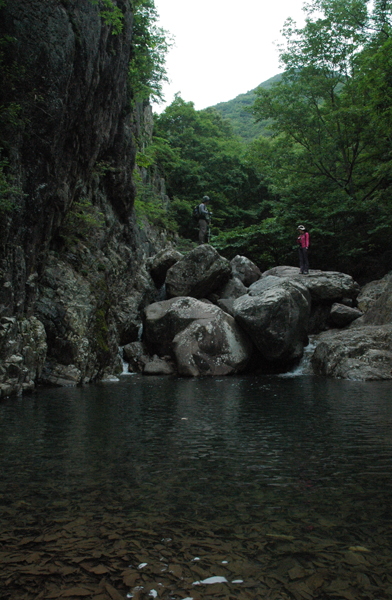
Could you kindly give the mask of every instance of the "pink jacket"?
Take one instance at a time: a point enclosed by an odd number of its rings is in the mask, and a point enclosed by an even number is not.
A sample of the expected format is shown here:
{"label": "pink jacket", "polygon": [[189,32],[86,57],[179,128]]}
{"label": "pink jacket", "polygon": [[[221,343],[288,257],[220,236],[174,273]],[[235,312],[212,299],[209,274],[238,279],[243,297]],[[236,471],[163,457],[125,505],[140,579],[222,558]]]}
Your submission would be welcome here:
{"label": "pink jacket", "polygon": [[301,233],[299,237],[297,239],[297,243],[301,246],[299,247],[304,248],[308,249],[309,247],[309,233],[307,232],[303,232],[305,233]]}

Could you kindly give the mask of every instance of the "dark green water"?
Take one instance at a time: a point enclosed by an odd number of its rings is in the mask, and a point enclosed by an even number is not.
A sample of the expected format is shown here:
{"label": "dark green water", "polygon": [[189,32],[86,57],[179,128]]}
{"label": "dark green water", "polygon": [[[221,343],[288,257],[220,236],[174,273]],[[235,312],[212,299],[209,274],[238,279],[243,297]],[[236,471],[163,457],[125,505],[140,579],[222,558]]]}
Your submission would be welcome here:
{"label": "dark green water", "polygon": [[[123,597],[202,598],[348,598],[392,598],[392,383],[388,382],[351,382],[310,377],[280,378],[169,379],[126,376],[120,382],[77,389],[42,390],[30,397],[3,401],[0,405],[0,559],[4,558],[4,598],[72,597],[70,590],[84,590],[83,597],[114,599],[112,588]],[[224,577],[226,581],[199,585],[193,583],[212,577]]]}

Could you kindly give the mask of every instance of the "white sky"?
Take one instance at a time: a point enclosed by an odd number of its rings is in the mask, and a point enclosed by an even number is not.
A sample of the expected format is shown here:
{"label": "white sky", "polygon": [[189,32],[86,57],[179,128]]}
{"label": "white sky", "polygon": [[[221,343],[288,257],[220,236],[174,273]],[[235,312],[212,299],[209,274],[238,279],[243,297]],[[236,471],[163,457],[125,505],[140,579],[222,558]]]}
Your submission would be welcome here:
{"label": "white sky", "polygon": [[[280,72],[277,44],[282,41],[280,32],[286,19],[291,16],[300,26],[304,25],[303,0],[210,0],[155,0],[155,5],[160,18],[159,25],[175,36],[175,46],[168,55],[166,66],[171,83],[164,86],[166,104],[171,104],[177,91],[185,101],[193,101],[197,110],[229,100],[256,87],[261,83]],[[161,113],[165,105],[154,105],[154,110]]]}

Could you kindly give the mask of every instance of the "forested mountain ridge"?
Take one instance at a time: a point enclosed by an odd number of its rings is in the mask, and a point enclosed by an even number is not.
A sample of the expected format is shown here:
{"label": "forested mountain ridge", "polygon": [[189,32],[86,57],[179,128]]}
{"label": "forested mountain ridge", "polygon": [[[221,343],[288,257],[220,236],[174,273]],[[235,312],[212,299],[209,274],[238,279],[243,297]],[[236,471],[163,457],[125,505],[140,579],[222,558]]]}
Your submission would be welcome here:
{"label": "forested mountain ridge", "polygon": [[245,142],[249,142],[261,135],[271,135],[266,128],[270,124],[271,120],[267,119],[259,122],[255,122],[254,118],[249,110],[253,105],[256,98],[255,93],[258,88],[268,89],[275,83],[281,80],[281,74],[278,74],[262,83],[258,87],[240,95],[229,101],[219,103],[211,107],[218,111],[224,119],[228,119],[231,123],[234,133],[240,137]]}
{"label": "forested mountain ridge", "polygon": [[[244,253],[263,269],[279,264],[297,264],[296,227],[300,222],[310,229],[312,268],[348,272],[361,281],[381,276],[392,267],[390,244],[392,233],[392,122],[391,116],[392,80],[392,0],[377,0],[371,5],[365,0],[312,0],[306,6],[307,18],[305,26],[300,29],[288,18],[282,31],[286,42],[279,57],[285,69],[282,75],[233,101],[196,112],[193,103],[182,101],[179,97],[155,119],[156,158],[167,178],[169,194],[180,218],[174,214],[180,234],[190,237],[192,232],[183,217],[196,198],[206,194],[212,197],[214,216],[212,228],[214,246],[227,258]],[[234,131],[243,113],[268,127],[268,133],[245,143]],[[224,119],[218,106],[226,110]],[[244,128],[242,135],[251,135]]]}

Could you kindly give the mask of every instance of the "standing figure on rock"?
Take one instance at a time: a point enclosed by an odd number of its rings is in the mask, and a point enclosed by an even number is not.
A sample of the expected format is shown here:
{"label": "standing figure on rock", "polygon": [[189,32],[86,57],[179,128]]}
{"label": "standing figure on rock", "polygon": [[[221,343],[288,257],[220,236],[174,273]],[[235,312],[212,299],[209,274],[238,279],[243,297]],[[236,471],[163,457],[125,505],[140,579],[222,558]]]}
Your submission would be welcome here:
{"label": "standing figure on rock", "polygon": [[210,213],[207,206],[211,199],[207,196],[203,196],[203,202],[199,206],[199,245],[205,244],[206,238],[208,242],[208,225],[210,221]]}
{"label": "standing figure on rock", "polygon": [[297,243],[299,246],[299,254],[300,270],[301,274],[308,274],[309,270],[308,254],[309,242],[309,234],[306,229],[304,225],[299,225],[297,228],[299,235],[297,239]]}

